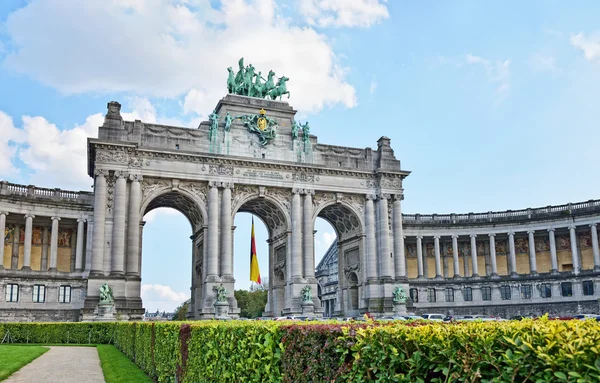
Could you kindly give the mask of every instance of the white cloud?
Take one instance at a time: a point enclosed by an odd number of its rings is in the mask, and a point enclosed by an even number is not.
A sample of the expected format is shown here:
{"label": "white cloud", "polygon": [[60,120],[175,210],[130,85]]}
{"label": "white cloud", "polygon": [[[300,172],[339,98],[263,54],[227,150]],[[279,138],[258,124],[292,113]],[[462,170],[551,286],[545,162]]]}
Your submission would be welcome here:
{"label": "white cloud", "polygon": [[374,94],[376,90],[378,85],[376,81],[374,80],[372,80],[370,84],[369,90],[370,94]]}
{"label": "white cloud", "polygon": [[[207,115],[226,92],[227,66],[236,67],[240,56],[264,73],[270,69],[289,78],[290,103],[304,112],[315,112],[328,105],[339,104],[350,107],[357,105],[355,89],[345,80],[348,69],[343,66],[326,36],[308,27],[295,26],[291,21],[282,17],[274,0],[223,0],[219,10],[211,9],[209,0],[197,0],[191,6],[189,0],[155,0],[151,2],[128,0],[65,2],[61,0],[32,0],[23,8],[8,16],[5,30],[12,40],[4,62],[6,66],[67,93],[100,92],[130,92],[156,97],[176,98],[185,95],[184,111]],[[362,7],[353,6],[349,9],[335,5],[341,21],[348,19],[347,13],[356,14]]]}
{"label": "white cloud", "polygon": [[14,126],[12,117],[1,111],[0,112],[0,179],[18,174],[18,169],[14,166],[13,161],[14,156],[17,150],[17,143],[21,142],[24,138],[22,131],[21,131]]}
{"label": "white cloud", "polygon": [[336,234],[332,232],[325,232],[321,235],[323,235],[323,243],[325,247],[329,248],[333,242],[336,238]]}
{"label": "white cloud", "polygon": [[590,61],[600,60],[600,32],[596,32],[587,36],[582,33],[579,33],[575,35],[572,35],[570,41],[573,46],[583,51],[586,59]]}
{"label": "white cloud", "polygon": [[531,56],[530,60],[531,64],[535,70],[540,71],[549,71],[553,72],[557,71],[556,61],[554,57],[545,55],[538,53],[536,53]]}
{"label": "white cloud", "polygon": [[151,312],[158,310],[160,311],[173,312],[181,303],[190,298],[189,292],[176,292],[169,286],[154,284],[142,284],[141,289],[141,297],[143,301],[143,306]]}
{"label": "white cloud", "polygon": [[143,220],[147,223],[151,222],[155,220],[161,216],[161,215],[170,216],[181,214],[183,214],[174,209],[170,208],[159,208],[152,210],[143,216]]}
{"label": "white cloud", "polygon": [[310,25],[317,25],[323,27],[333,26],[336,27],[369,27],[373,24],[389,18],[388,10],[386,4],[387,0],[380,1],[378,0],[302,0],[300,4],[300,11]]}
{"label": "white cloud", "polygon": [[509,81],[510,71],[510,60],[504,60],[506,61],[498,60],[492,61],[488,59],[470,54],[467,54],[465,60],[467,64],[478,65],[483,68],[489,81],[496,84],[496,104],[500,103],[510,94],[510,85]]}

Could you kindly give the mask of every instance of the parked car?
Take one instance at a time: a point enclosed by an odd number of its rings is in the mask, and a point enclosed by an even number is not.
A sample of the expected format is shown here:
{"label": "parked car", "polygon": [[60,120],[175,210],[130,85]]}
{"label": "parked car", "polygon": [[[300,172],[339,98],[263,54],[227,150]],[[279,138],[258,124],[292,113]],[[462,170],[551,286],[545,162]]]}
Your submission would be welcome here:
{"label": "parked car", "polygon": [[573,319],[585,320],[588,319],[592,318],[597,320],[600,321],[600,315],[594,314],[575,314],[577,315],[573,315]]}
{"label": "parked car", "polygon": [[446,316],[447,315],[441,314],[424,314],[420,317],[422,317],[422,319],[434,321],[443,321]]}

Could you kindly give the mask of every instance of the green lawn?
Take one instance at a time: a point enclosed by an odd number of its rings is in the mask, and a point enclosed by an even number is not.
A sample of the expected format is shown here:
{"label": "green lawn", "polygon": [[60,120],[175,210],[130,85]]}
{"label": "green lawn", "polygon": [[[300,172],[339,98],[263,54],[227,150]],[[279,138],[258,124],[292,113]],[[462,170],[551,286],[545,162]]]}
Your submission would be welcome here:
{"label": "green lawn", "polygon": [[47,347],[32,346],[6,345],[0,345],[0,380],[3,380],[49,350]]}
{"label": "green lawn", "polygon": [[104,376],[107,383],[145,382],[152,383],[152,382],[144,372],[140,369],[124,354],[112,345],[98,345],[97,348]]}

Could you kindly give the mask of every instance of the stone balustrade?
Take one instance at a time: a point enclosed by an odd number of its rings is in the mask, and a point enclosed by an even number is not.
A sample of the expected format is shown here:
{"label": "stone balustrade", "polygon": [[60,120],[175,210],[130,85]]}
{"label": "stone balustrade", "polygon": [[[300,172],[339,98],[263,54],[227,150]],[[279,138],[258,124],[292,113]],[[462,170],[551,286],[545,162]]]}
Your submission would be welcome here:
{"label": "stone balustrade", "polygon": [[16,184],[5,181],[0,181],[0,195],[7,196],[12,196],[10,195],[35,199],[67,200],[71,203],[91,204],[93,201],[93,192],[63,190],[59,188],[44,188],[31,185],[24,185]]}

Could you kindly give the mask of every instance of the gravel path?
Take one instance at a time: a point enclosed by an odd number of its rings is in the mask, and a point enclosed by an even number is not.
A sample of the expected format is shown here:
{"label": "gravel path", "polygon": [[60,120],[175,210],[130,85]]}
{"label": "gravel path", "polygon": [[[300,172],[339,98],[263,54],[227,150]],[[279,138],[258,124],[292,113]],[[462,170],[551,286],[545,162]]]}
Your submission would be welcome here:
{"label": "gravel path", "polygon": [[97,350],[95,347],[81,347],[60,346],[56,347],[50,347],[49,351],[22,368],[4,381],[7,383],[31,383],[36,382],[55,383],[77,383],[81,382],[92,383],[105,383],[104,376],[101,368]]}

